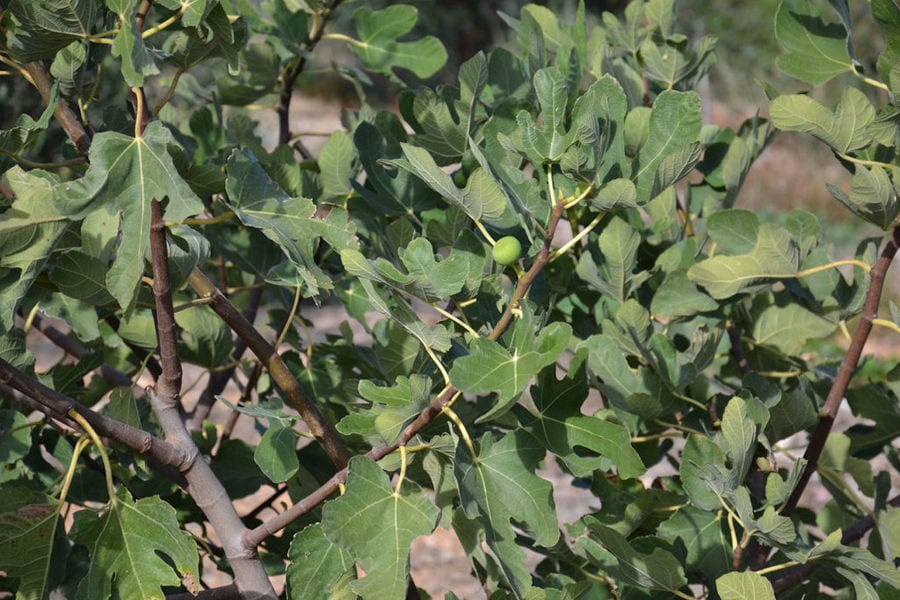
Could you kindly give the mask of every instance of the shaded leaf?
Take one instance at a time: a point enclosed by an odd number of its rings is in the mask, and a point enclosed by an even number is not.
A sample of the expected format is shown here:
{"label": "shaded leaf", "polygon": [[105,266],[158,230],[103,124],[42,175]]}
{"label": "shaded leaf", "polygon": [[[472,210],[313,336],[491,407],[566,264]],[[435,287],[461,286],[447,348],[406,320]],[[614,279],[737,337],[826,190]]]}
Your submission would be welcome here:
{"label": "shaded leaf", "polygon": [[[109,598],[115,589],[118,593],[133,598],[147,599],[163,597],[162,586],[172,586],[181,584],[181,576],[190,576],[199,581],[197,549],[192,537],[180,528],[174,508],[156,496],[141,499],[135,502],[125,487],[120,487],[106,509],[100,515],[88,510],[77,512],[70,535],[75,541],[88,547],[90,554],[90,567],[78,590],[78,598],[101,600]],[[169,560],[164,560],[160,554],[167,556]]]}
{"label": "shaded leaf", "polygon": [[591,536],[597,539],[603,547],[615,557],[618,567],[610,570],[610,574],[632,585],[650,589],[674,592],[687,584],[682,566],[671,553],[660,547],[655,548],[648,554],[637,551],[624,536],[589,516],[584,519]]}
{"label": "shaded leaf", "polygon": [[5,174],[6,181],[16,197],[11,206],[3,213],[0,222],[0,266],[0,331],[13,327],[16,310],[35,279],[42,270],[68,225],[67,211],[54,201],[53,190],[58,181],[55,176],[35,170],[27,172],[15,167]]}
{"label": "shaded leaf", "polygon": [[316,523],[305,528],[293,536],[288,554],[290,562],[286,569],[288,598],[298,599],[309,598],[330,598],[335,584],[344,576],[353,570],[353,557],[339,545],[331,542],[325,536],[321,523]]}
{"label": "shaded leaf", "polygon": [[54,556],[54,544],[56,540],[60,506],[56,499],[19,485],[5,485],[0,490],[0,542],[4,550],[0,554],[0,569],[4,569],[6,576],[19,579],[16,598],[48,598],[61,577],[61,556]]}
{"label": "shaded leaf", "polygon": [[[896,188],[892,184],[887,172],[881,166],[874,166],[870,169],[859,165],[852,179],[849,194],[831,184],[825,184],[830,193],[856,215],[886,231],[896,224],[900,213],[900,202]],[[896,180],[898,169],[894,167],[892,171]]]}
{"label": "shaded leaf", "polygon": [[841,24],[827,23],[821,18],[821,13],[813,3],[797,0],[787,0],[780,4],[775,19],[775,36],[787,52],[776,59],[776,63],[781,70],[795,78],[816,85],[823,83],[836,76],[852,69],[852,63],[846,49],[847,32]]}
{"label": "shaded leaf", "polygon": [[342,211],[334,209],[324,218],[317,217],[315,205],[309,199],[289,196],[265,171],[252,153],[247,149],[234,151],[228,159],[226,188],[229,205],[245,225],[258,229],[279,246],[295,266],[301,279],[309,288],[310,293],[315,294],[322,288],[328,289],[332,287],[330,280],[317,264],[314,256],[319,240],[323,239],[338,251],[356,246],[354,226],[350,224]]}
{"label": "shaded leaf", "polygon": [[54,57],[56,53],[77,39],[84,39],[91,35],[95,19],[101,7],[99,0],[44,0],[37,2],[30,0],[13,0],[6,9],[14,21],[14,26],[5,28],[6,44],[15,59],[22,63],[30,62]]}
{"label": "shaded leaf", "polygon": [[[574,360],[570,367],[568,375],[561,380],[557,380],[554,375],[555,367],[542,370],[535,386],[531,387],[531,397],[538,412],[532,414],[522,410],[518,412],[521,425],[553,453],[564,461],[569,470],[577,477],[588,476],[592,471],[604,468],[604,463],[610,463],[616,467],[620,477],[627,478],[636,477],[644,472],[645,468],[637,453],[631,445],[629,433],[625,427],[596,416],[581,415],[578,409],[589,393],[583,361],[576,370]],[[587,454],[596,452],[596,458]]]}
{"label": "shaded leaf", "polygon": [[264,474],[274,483],[281,483],[293,477],[299,469],[299,462],[296,449],[297,435],[291,427],[284,425],[280,419],[270,419],[268,427],[263,434],[254,451],[254,460]]}

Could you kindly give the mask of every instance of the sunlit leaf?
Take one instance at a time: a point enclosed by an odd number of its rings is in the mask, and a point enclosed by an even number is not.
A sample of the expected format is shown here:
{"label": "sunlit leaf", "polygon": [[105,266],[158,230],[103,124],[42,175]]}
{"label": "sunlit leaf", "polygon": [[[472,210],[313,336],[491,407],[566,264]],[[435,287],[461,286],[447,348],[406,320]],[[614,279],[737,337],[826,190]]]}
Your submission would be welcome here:
{"label": "sunlit leaf", "polygon": [[745,291],[751,291],[755,288],[768,285],[774,280],[794,277],[798,270],[799,254],[796,243],[787,231],[777,226],[765,224],[760,227],[755,245],[749,253],[735,256],[717,256],[697,263],[688,270],[688,276],[706,289],[713,298],[723,299]]}
{"label": "sunlit leaf", "polygon": [[403,68],[411,71],[421,78],[430,77],[446,63],[447,55],[443,45],[436,37],[428,36],[409,42],[401,42],[397,39],[412,31],[418,18],[418,11],[414,6],[400,4],[374,11],[366,7],[361,7],[354,12],[354,21],[360,40],[350,45],[366,68],[390,76],[395,68]]}
{"label": "sunlit leaf", "polygon": [[367,600],[378,599],[391,600],[404,596],[408,581],[410,544],[416,537],[431,533],[436,524],[439,511],[419,490],[415,484],[407,482],[396,494],[385,473],[368,457],[355,457],[350,462],[346,490],[343,495],[327,504],[323,511],[322,527],[327,538],[340,546],[359,563],[366,573],[365,577],[350,583],[354,590]]}
{"label": "sunlit leaf", "polygon": [[716,579],[716,590],[722,600],[775,600],[775,595],[771,583],[764,577],[751,571],[730,572]]}
{"label": "sunlit leaf", "polygon": [[144,262],[149,256],[150,208],[152,199],[169,201],[165,204],[166,221],[178,222],[202,210],[203,205],[183,179],[179,175],[166,149],[171,140],[171,133],[161,122],[152,121],[138,138],[114,132],[103,132],[94,137],[90,152],[91,165],[83,178],[57,188],[59,197],[65,202],[75,206],[88,206],[88,210],[106,210],[110,208],[120,213],[122,234],[116,257],[106,275],[106,282],[110,293],[123,308],[130,309],[133,305],[137,288],[144,271]]}
{"label": "sunlit leaf", "polygon": [[[524,335],[514,335],[512,344],[507,349],[498,343],[483,337],[474,340],[470,348],[470,354],[456,360],[450,373],[451,380],[458,389],[475,394],[494,392],[498,394],[497,404],[479,418],[487,420],[503,413],[523,390],[531,378],[547,365],[552,364],[567,347],[571,333],[571,327],[564,323],[552,323],[540,331],[535,338],[530,332]],[[529,327],[519,320],[513,330],[523,331]]]}
{"label": "sunlit leaf", "polygon": [[522,598],[531,586],[531,577],[525,565],[525,554],[516,543],[511,519],[531,534],[539,545],[549,547],[556,543],[559,533],[552,497],[552,487],[550,483],[534,474],[535,465],[544,457],[546,449],[523,432],[508,434],[497,441],[491,433],[482,437],[477,457],[472,456],[464,444],[458,444],[454,468],[462,505],[467,515],[476,519],[484,528],[487,544],[500,562],[503,575],[514,591],[517,598]]}

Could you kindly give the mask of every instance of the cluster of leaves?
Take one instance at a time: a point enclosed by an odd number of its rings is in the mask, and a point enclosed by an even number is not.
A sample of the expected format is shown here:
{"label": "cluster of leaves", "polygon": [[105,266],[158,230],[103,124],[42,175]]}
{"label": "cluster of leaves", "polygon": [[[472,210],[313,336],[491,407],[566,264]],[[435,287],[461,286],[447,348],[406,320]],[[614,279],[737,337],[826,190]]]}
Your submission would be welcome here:
{"label": "cluster of leaves", "polygon": [[[900,310],[876,317],[885,276],[900,240],[896,145],[900,142],[900,11],[892,0],[872,0],[872,13],[888,43],[872,74],[855,57],[847,2],[831,0],[838,21],[827,23],[811,2],[785,1],[774,18],[784,72],[814,85],[845,73],[855,80],[833,110],[806,95],[771,95],[774,126],[814,134],[854,173],[850,191],[832,191],[853,213],[887,232],[885,239],[862,240],[853,260],[835,261],[816,216],[798,209],[772,224],[733,206],[748,170],[774,132],[760,117],[732,130],[706,123],[696,85],[712,65],[714,38],[692,41],[674,30],[674,0],[637,0],[594,24],[581,2],[574,23],[564,23],[543,6],[528,5],[508,21],[516,46],[476,54],[460,66],[455,85],[409,88],[403,76],[429,77],[442,67],[446,54],[436,38],[408,39],[418,17],[411,5],[353,9],[353,35],[325,30],[340,1],[267,0],[259,8],[235,0],[3,2],[0,59],[34,86],[47,109],[0,133],[4,199],[0,221],[0,526],[2,584],[21,597],[149,597],[201,589],[200,555],[235,575],[234,593],[275,596],[265,572],[286,574],[288,597],[388,599],[408,595],[411,541],[440,527],[453,529],[470,559],[472,572],[491,598],[659,597],[800,598],[826,585],[870,598],[899,587],[900,515],[888,472],[868,461],[876,455],[899,467],[900,368],[868,370],[869,380],[847,391],[873,323],[900,330]],[[315,155],[289,130],[292,89],[319,43],[346,44],[360,62],[332,68],[356,83],[360,101]],[[550,456],[561,470],[556,483],[589,489],[597,502],[571,523],[560,523],[543,466]],[[398,88],[398,114],[366,103],[367,72],[387,75]],[[24,339],[38,328],[71,355],[39,371]],[[839,366],[808,351],[862,314]],[[70,139],[52,165],[28,159],[55,119]],[[794,510],[814,469],[831,496],[823,508]],[[525,257],[509,266],[494,262],[490,247],[506,235],[518,239]],[[862,423],[838,434],[830,429],[844,394]],[[263,144],[258,106],[275,105],[278,143]],[[274,493],[240,516],[231,504],[269,485]],[[199,368],[203,393],[181,389],[181,364]],[[254,443],[230,435],[243,414],[261,435]],[[812,430],[805,457],[794,456],[784,440]],[[317,330],[326,311],[346,319],[337,330]],[[287,493],[292,506],[272,518],[264,511]],[[241,392],[238,403],[220,395],[231,380]],[[217,401],[229,416],[220,424],[208,420]],[[252,324],[256,319],[277,333],[269,341]],[[529,569],[524,548],[540,555]]]}

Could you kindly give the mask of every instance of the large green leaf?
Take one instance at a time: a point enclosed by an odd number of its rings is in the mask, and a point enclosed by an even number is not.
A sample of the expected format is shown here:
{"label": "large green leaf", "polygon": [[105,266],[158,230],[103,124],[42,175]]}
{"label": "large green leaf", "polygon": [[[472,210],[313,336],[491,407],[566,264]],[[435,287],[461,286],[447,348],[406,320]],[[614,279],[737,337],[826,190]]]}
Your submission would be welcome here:
{"label": "large green leaf", "polygon": [[56,53],[64,48],[73,41],[86,38],[91,35],[94,23],[101,7],[99,0],[44,0],[37,2],[30,0],[12,0],[7,9],[14,26],[5,29],[7,46],[16,60],[25,63],[54,57]]}
{"label": "large green leaf", "polygon": [[112,54],[121,58],[122,62],[122,73],[128,85],[138,87],[143,85],[145,77],[159,73],[154,54],[144,42],[141,30],[136,21],[137,14],[141,4],[140,0],[106,0],[107,6],[119,16],[119,30],[113,41]]}
{"label": "large green leaf", "polygon": [[293,537],[288,555],[290,562],[286,569],[288,598],[295,599],[332,598],[331,594],[336,583],[342,578],[352,573],[353,560],[350,554],[339,545],[330,542],[325,535],[320,522],[308,526]]}
{"label": "large green leaf", "polygon": [[716,579],[716,590],[722,600],[775,600],[774,591],[770,582],[764,577],[751,571],[727,573]]}
{"label": "large green leaf", "polygon": [[[860,165],[856,167],[856,171],[851,181],[849,193],[831,184],[825,184],[830,193],[856,215],[868,222],[873,224],[887,231],[896,224],[900,215],[900,200],[896,189],[885,169],[880,166],[874,166],[870,169]],[[895,167],[891,169],[895,183],[900,177],[900,169]]]}
{"label": "large green leaf", "polygon": [[688,271],[688,276],[706,289],[713,298],[723,299],[739,293],[749,291],[769,285],[775,280],[783,278],[792,278],[797,274],[799,259],[799,251],[796,243],[785,229],[769,224],[762,224],[759,229],[757,239],[753,248],[749,253],[736,256],[716,256],[693,265]]}
{"label": "large green leaf", "polygon": [[16,598],[42,600],[50,597],[50,593],[61,578],[62,562],[59,556],[54,557],[54,544],[56,537],[60,506],[57,500],[23,486],[13,485],[0,486],[0,544],[4,550],[0,554],[0,567],[8,577],[19,579]]}
{"label": "large green leaf", "polygon": [[462,252],[452,251],[449,256],[441,260],[437,260],[432,245],[429,240],[423,237],[416,237],[405,248],[400,250],[400,258],[406,272],[402,271],[384,258],[368,261],[359,251],[351,249],[342,250],[341,256],[345,269],[354,276],[366,278],[408,293],[427,302],[438,302],[460,292],[465,284],[469,270],[469,262]]}
{"label": "large green leaf", "polygon": [[133,137],[114,132],[104,132],[95,136],[90,151],[90,166],[83,178],[57,187],[57,194],[65,202],[75,206],[87,206],[90,202],[92,210],[116,210],[120,214],[122,235],[116,256],[106,276],[106,281],[109,292],[123,308],[130,309],[133,305],[149,251],[150,215],[151,201],[168,199],[165,210],[165,220],[177,222],[202,211],[203,205],[184,180],[179,175],[165,146],[173,141],[169,131],[160,121],[152,121],[140,137]]}
{"label": "large green leaf", "polygon": [[296,447],[298,436],[291,427],[285,425],[280,419],[270,418],[268,427],[263,434],[254,451],[254,460],[264,474],[274,483],[281,483],[293,477],[300,468]]}
{"label": "large green leaf", "polygon": [[845,153],[860,149],[870,144],[872,140],[869,127],[876,119],[875,109],[864,93],[854,87],[846,87],[834,112],[807,95],[791,95],[779,96],[772,101],[770,108],[770,116],[774,125],[782,130],[808,133],[818,138],[840,153]]}
{"label": "large green leaf", "polygon": [[314,254],[319,240],[323,239],[337,250],[356,247],[355,228],[348,222],[345,213],[335,208],[324,219],[316,216],[316,207],[309,199],[289,196],[266,172],[252,153],[247,149],[234,151],[229,158],[226,167],[227,173],[226,188],[229,205],[246,226],[258,229],[281,248],[297,269],[300,279],[309,287],[309,291],[314,294],[321,288],[329,289],[332,283],[316,262]]}
{"label": "large green leaf", "polygon": [[633,165],[632,179],[636,182],[639,204],[643,204],[651,200],[658,169],[663,160],[671,154],[698,140],[702,125],[703,118],[700,97],[694,92],[682,92],[667,90],[659,95],[655,100],[649,118],[649,128],[647,138],[641,146]]}
{"label": "large green leaf", "polygon": [[350,462],[346,491],[342,496],[326,504],[323,510],[322,527],[328,539],[344,548],[348,554],[356,559],[367,575],[351,584],[354,590],[366,600],[391,600],[404,597],[408,581],[410,545],[415,538],[432,532],[440,512],[420,491],[415,484],[405,482],[401,490],[395,492],[386,474],[370,458],[354,457]]}
{"label": "large green leaf", "polygon": [[538,162],[557,162],[574,141],[578,132],[576,127],[565,130],[565,121],[568,96],[568,91],[564,75],[555,67],[548,67],[535,73],[533,83],[541,110],[541,119],[539,124],[535,123],[534,119],[528,111],[520,111],[517,116],[519,130],[526,155],[537,157]]}
{"label": "large green leaf", "polygon": [[826,337],[835,331],[838,325],[814,313],[798,304],[788,304],[782,307],[774,303],[765,307],[756,317],[753,327],[753,338],[759,344],[765,344],[773,346],[788,354],[793,354],[799,351],[808,340]]}
{"label": "large green leaf", "polygon": [[[583,416],[578,409],[588,395],[587,379],[583,362],[576,368],[573,362],[566,377],[561,380],[556,380],[554,367],[544,369],[531,389],[531,397],[537,410],[535,414],[524,410],[518,411],[520,423],[525,429],[565,463],[574,476],[583,477],[596,470],[605,468],[605,464],[610,463],[616,467],[620,477],[629,478],[638,476],[646,470],[637,453],[631,445],[629,432],[621,425],[596,416]],[[599,456],[591,456],[587,453],[595,453]]]}
{"label": "large green leaf", "polygon": [[802,0],[785,0],[780,4],[775,20],[775,34],[780,43],[785,47],[786,53],[776,59],[776,63],[781,70],[794,77],[815,85],[820,84],[842,73],[852,70],[852,63],[847,53],[847,32],[841,24],[825,22],[816,4]]}
{"label": "large green leaf", "polygon": [[508,226],[509,202],[499,183],[484,169],[476,168],[469,176],[464,189],[459,189],[452,180],[451,176],[440,168],[427,150],[405,143],[401,143],[403,158],[382,161],[393,165],[420,178],[432,189],[443,197],[447,202],[460,208],[473,220],[482,220],[486,223],[501,226],[506,222]]}
{"label": "large green leaf", "polygon": [[397,377],[395,385],[387,387],[379,386],[369,380],[359,381],[359,395],[372,402],[372,406],[350,414],[343,418],[337,425],[338,431],[344,434],[354,433],[374,437],[381,443],[393,444],[406,425],[423,411],[431,399],[432,382],[430,378],[415,373],[409,377],[403,376]]}
{"label": "large green leaf", "polygon": [[483,337],[474,340],[470,348],[470,354],[455,361],[450,372],[451,381],[460,390],[475,394],[494,392],[498,394],[497,403],[489,411],[481,416],[480,420],[485,421],[504,413],[525,387],[531,378],[547,365],[554,363],[567,346],[573,330],[568,324],[555,322],[542,329],[536,336],[530,330],[530,323],[519,319],[513,329],[512,341],[507,349],[500,344]]}
{"label": "large green leaf", "polygon": [[418,10],[412,6],[400,4],[376,11],[363,7],[356,10],[353,16],[359,39],[350,45],[367,69],[392,76],[394,68],[403,68],[411,71],[421,78],[429,77],[438,71],[446,62],[447,54],[443,44],[435,37],[429,36],[410,42],[401,42],[397,40],[411,31],[415,25],[418,17]]}
{"label": "large green leaf", "polygon": [[120,596],[141,599],[162,598],[162,586],[179,586],[184,575],[199,582],[197,549],[192,537],[180,528],[174,508],[156,496],[143,498],[135,502],[123,485],[101,514],[86,510],[77,513],[70,534],[73,540],[88,547],[91,566],[78,588],[78,599],[105,600],[115,592]]}
{"label": "large green leaf", "polygon": [[533,582],[524,561],[525,555],[516,543],[516,536],[510,521],[514,521],[532,535],[539,546],[550,547],[559,539],[559,531],[552,498],[552,487],[550,483],[534,474],[535,466],[545,457],[546,449],[523,431],[517,431],[497,440],[490,433],[481,438],[478,456],[472,456],[464,444],[458,444],[454,468],[462,506],[468,516],[477,519],[484,529],[487,543],[499,561],[502,572],[517,598],[523,598]]}
{"label": "large green leaf", "polygon": [[661,523],[657,531],[661,538],[673,544],[682,543],[686,549],[685,564],[688,572],[697,571],[703,574],[709,581],[731,570],[732,550],[723,530],[723,516],[715,511],[704,510],[689,504],[681,507],[668,519]]}
{"label": "large green leaf", "polygon": [[14,157],[19,157],[22,151],[26,149],[49,125],[56,107],[59,95],[59,87],[54,84],[46,107],[40,117],[36,120],[29,115],[24,113],[19,116],[15,126],[6,130],[0,130],[0,156],[7,155]]}
{"label": "large green leaf", "polygon": [[635,282],[634,269],[637,263],[637,253],[641,240],[639,232],[621,217],[614,217],[603,229],[598,239],[597,245],[601,253],[600,260],[595,262],[589,253],[583,253],[575,270],[592,288],[622,303],[627,299],[634,284],[640,282],[640,278]]}
{"label": "large green leaf", "polygon": [[0,331],[11,328],[14,322],[14,316],[24,296],[42,270],[68,225],[68,213],[54,200],[53,191],[59,180],[54,175],[36,170],[27,172],[15,167],[5,174],[5,180],[15,195],[12,205],[3,213],[0,222],[0,310]]}
{"label": "large green leaf", "polygon": [[486,85],[488,74],[487,63],[484,53],[480,52],[459,67],[459,90],[448,86],[435,91],[425,88],[412,92],[412,103],[401,102],[400,107],[404,115],[416,131],[415,144],[427,149],[440,164],[458,161],[466,150],[478,120],[476,113],[479,103],[479,99]]}
{"label": "large green leaf", "polygon": [[616,558],[616,566],[610,567],[610,574],[625,583],[649,589],[674,592],[687,584],[683,568],[675,556],[663,548],[657,547],[648,553],[636,550],[626,538],[615,530],[600,523],[596,518],[588,516],[583,520],[589,529],[591,538],[595,538],[605,550],[611,553]]}
{"label": "large green leaf", "polygon": [[329,138],[317,156],[317,161],[321,175],[323,194],[321,201],[334,201],[339,204],[351,194],[353,190],[352,182],[357,172],[353,168],[355,157],[355,151],[351,137],[345,131],[336,131]]}

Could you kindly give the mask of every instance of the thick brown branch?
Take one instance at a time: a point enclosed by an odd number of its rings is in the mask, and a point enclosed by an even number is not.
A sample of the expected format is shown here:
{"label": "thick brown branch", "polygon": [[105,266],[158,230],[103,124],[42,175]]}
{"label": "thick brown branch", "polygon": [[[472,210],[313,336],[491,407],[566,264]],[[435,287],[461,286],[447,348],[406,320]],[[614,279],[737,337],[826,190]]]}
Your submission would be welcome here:
{"label": "thick brown branch", "polygon": [[275,598],[275,592],[254,547],[246,547],[243,542],[244,527],[224,487],[200,453],[185,425],[185,418],[179,399],[182,376],[181,364],[177,352],[177,331],[171,294],[165,228],[161,203],[153,199],[151,207],[150,243],[157,334],[163,371],[155,390],[149,387],[147,392],[150,403],[167,438],[183,449],[191,459],[183,471],[189,487],[189,493],[206,516],[222,543],[222,547],[234,573],[236,585],[244,597]]}
{"label": "thick brown branch", "polygon": [[[247,545],[255,547],[268,537],[275,534],[319,505],[330,496],[346,481],[348,470],[344,468],[323,484],[316,490],[283,512],[258,526],[247,534],[246,541]],[[511,325],[514,311],[525,296],[536,278],[549,262],[550,246],[560,219],[564,212],[564,204],[560,202],[554,206],[548,228],[548,233],[541,250],[530,268],[519,280],[505,312],[498,321],[488,338],[498,340]],[[454,386],[447,386],[429,406],[422,412],[404,429],[394,444],[377,446],[365,455],[373,460],[377,461],[404,445],[415,435],[441,413],[458,392]]]}
{"label": "thick brown branch", "polygon": [[190,284],[199,295],[210,300],[210,306],[248,346],[264,365],[272,378],[283,392],[288,402],[303,418],[311,432],[338,468],[345,467],[352,455],[333,425],[324,418],[275,349],[243,316],[211,281],[207,276],[195,268],[189,278]]}
{"label": "thick brown branch", "polygon": [[803,474],[779,514],[790,516],[796,507],[800,497],[804,491],[813,472],[817,469],[818,461],[837,414],[840,405],[858,365],[864,347],[872,328],[872,322],[877,316],[886,275],[900,244],[900,225],[892,229],[892,235],[885,245],[870,273],[870,283],[859,322],[820,413],[819,421],[804,456],[807,463]]}
{"label": "thick brown branch", "polygon": [[189,459],[183,449],[159,439],[149,433],[98,413],[43,385],[20,371],[4,360],[0,359],[0,382],[7,384],[12,388],[40,403],[40,410],[49,416],[60,421],[67,422],[68,410],[74,410],[84,417],[97,433],[118,442],[142,455],[151,457],[160,463],[177,467],[186,463]]}
{"label": "thick brown branch", "polygon": [[[75,145],[79,153],[84,156],[88,156],[91,143],[91,135],[85,128],[79,119],[69,107],[63,98],[59,98],[54,109],[54,115],[69,138]],[[25,68],[45,103],[49,103],[51,99],[52,85],[49,74],[43,63],[39,62],[26,63]]]}

